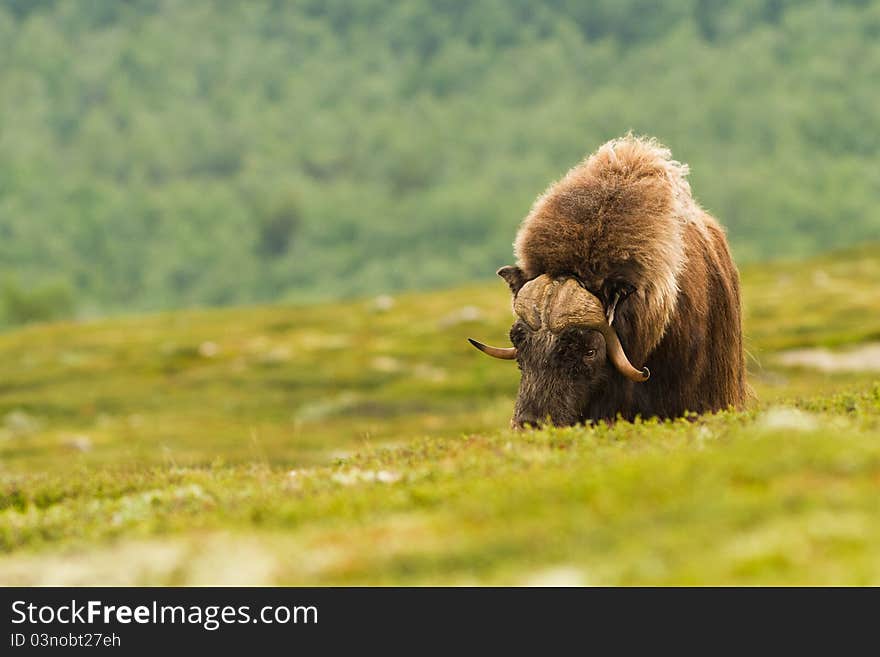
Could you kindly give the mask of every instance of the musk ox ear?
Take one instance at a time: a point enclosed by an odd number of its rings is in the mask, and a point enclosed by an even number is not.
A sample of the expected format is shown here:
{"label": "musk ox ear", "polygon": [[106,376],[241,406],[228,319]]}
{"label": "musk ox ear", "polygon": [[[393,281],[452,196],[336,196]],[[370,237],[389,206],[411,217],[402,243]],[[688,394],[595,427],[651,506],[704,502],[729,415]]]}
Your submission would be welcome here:
{"label": "musk ox ear", "polygon": [[527,281],[525,273],[518,266],[508,265],[497,270],[497,275],[503,278],[508,284],[513,295],[515,296]]}

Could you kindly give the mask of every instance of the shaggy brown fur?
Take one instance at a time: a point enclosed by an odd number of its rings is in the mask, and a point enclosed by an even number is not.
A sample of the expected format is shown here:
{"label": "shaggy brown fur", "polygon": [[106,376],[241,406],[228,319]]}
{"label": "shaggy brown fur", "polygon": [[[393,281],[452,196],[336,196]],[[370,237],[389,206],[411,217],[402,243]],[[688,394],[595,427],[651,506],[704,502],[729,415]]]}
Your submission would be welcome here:
{"label": "shaggy brown fur", "polygon": [[613,324],[632,363],[650,367],[652,378],[644,383],[632,383],[617,375],[612,384],[619,387],[609,399],[616,408],[594,408],[591,416],[679,416],[687,411],[702,412],[742,406],[746,398],[738,273],[730,255],[722,227],[694,201],[686,179],[688,167],[673,160],[669,150],[653,140],[628,136],[607,143],[548,188],[536,201],[520,229],[514,245],[520,271],[511,267],[502,273],[515,293],[522,283],[545,273],[555,276],[573,276],[608,306],[617,291],[626,295],[617,307]]}

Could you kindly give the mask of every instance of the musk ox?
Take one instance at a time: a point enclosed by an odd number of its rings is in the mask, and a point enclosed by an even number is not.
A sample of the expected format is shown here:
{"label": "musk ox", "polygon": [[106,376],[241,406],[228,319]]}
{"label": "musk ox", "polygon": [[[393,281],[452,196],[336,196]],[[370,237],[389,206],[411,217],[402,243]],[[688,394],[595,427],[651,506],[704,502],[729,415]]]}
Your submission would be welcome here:
{"label": "musk ox", "polygon": [[554,183],[536,200],[514,240],[517,265],[503,267],[497,272],[510,286],[516,318],[510,332],[513,348],[490,347],[471,339],[472,344],[490,356],[517,361],[522,376],[511,425],[518,427],[550,422],[561,425],[655,416],[666,418],[742,406],[747,396],[741,325],[739,279],[722,227],[692,198],[686,166],[672,159],[670,151],[654,140],[629,136],[608,142]]}

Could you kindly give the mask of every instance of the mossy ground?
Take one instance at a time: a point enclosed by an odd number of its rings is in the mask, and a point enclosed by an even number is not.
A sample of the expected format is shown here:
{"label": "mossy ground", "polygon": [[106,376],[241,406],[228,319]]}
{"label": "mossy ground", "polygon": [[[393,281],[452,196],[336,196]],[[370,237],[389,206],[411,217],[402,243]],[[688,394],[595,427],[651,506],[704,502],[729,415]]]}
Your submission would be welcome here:
{"label": "mossy ground", "polygon": [[325,305],[180,312],[153,316],[36,326],[0,336],[0,583],[176,583],[327,584],[594,583],[603,584],[880,583],[880,371],[832,373],[782,367],[773,359],[778,350],[816,346],[845,348],[880,338],[880,249],[867,247],[807,262],[782,262],[743,271],[750,375],[756,398],[749,409],[687,420],[513,433],[506,429],[517,381],[516,366],[483,357],[464,341],[470,335],[503,345],[511,316],[504,282],[402,297]]}

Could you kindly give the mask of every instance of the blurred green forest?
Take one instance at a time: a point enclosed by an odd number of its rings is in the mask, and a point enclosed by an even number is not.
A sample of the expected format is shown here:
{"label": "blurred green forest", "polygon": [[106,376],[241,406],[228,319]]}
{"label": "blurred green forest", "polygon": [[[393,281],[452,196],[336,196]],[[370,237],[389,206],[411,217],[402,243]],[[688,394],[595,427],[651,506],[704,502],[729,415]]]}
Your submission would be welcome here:
{"label": "blurred green forest", "polygon": [[628,130],[655,135],[691,166],[695,196],[727,225],[738,261],[803,255],[880,236],[880,3],[867,1],[691,0],[663,3],[634,0],[358,1],[240,2],[3,0],[0,4],[0,323],[173,307],[353,296],[409,288],[438,287],[489,276],[510,259],[514,231],[538,192],[597,145]]}

